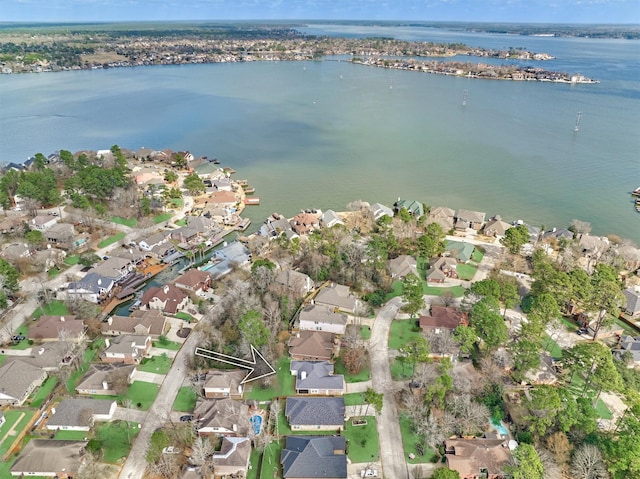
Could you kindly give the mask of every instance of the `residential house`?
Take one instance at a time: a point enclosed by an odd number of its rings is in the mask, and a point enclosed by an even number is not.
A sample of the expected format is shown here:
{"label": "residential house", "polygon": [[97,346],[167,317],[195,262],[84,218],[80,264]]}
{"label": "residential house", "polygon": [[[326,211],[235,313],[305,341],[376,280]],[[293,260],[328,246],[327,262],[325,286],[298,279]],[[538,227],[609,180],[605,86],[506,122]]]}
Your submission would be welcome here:
{"label": "residential house", "polygon": [[0,367],[0,406],[10,405],[13,406],[21,406],[31,393],[43,383],[47,377],[47,372],[20,359],[8,361]]}
{"label": "residential house", "polygon": [[132,312],[130,316],[119,316],[115,315],[108,318],[107,321],[101,324],[101,329],[103,334],[111,336],[116,336],[124,334],[145,335],[149,335],[152,339],[156,339],[165,333],[165,328],[167,319],[160,310],[153,309],[149,310],[137,310]]}
{"label": "residential house", "polygon": [[89,431],[96,421],[111,421],[117,405],[116,400],[107,400],[84,398],[67,398],[62,400],[59,404],[52,409],[52,415],[47,419],[46,428],[53,431],[61,430],[84,431]]}
{"label": "residential house", "polygon": [[282,234],[287,234],[287,232],[294,233],[289,222],[285,217],[277,213],[274,213],[266,219],[262,225],[259,230],[259,234],[264,237],[271,239],[277,238]]}
{"label": "residential house", "polygon": [[73,225],[65,223],[56,223],[45,231],[43,235],[47,243],[62,249],[68,250],[80,247],[87,242],[86,237],[80,236],[76,233]]}
{"label": "residential house", "polygon": [[452,332],[459,326],[468,326],[468,313],[455,308],[437,305],[431,305],[430,311],[430,315],[426,316],[420,316],[419,321],[420,327],[425,331],[433,331],[438,334],[444,330]]}
{"label": "residential house", "polygon": [[623,260],[624,269],[630,271],[637,271],[640,267],[640,249],[630,245],[620,245],[616,250],[616,255]]}
{"label": "residential house", "polygon": [[43,232],[47,230],[53,226],[58,222],[58,217],[49,215],[38,215],[30,220],[30,227],[36,230]]}
{"label": "residential house", "polygon": [[212,257],[236,263],[241,266],[251,261],[251,254],[247,247],[238,241],[234,241],[214,251]]}
{"label": "residential house", "polygon": [[164,174],[160,172],[160,170],[148,168],[137,170],[134,180],[138,186],[145,187],[151,184],[164,184]]}
{"label": "residential house", "polygon": [[139,363],[141,359],[149,354],[152,344],[150,335],[132,335],[124,334],[110,339],[111,338],[105,338],[106,346],[101,355],[102,362],[108,363],[123,362],[129,364],[135,364]]}
{"label": "residential house", "polygon": [[351,294],[348,286],[332,283],[330,285],[325,287],[320,290],[314,299],[314,303],[317,305],[322,305],[354,315],[361,305],[361,301]]}
{"label": "residential house", "polygon": [[290,426],[293,431],[316,431],[320,430],[333,431],[340,431],[344,428],[345,414],[345,402],[343,397],[288,397],[286,401],[285,414]]}
{"label": "residential house", "polygon": [[329,308],[325,306],[315,304],[311,304],[302,308],[299,314],[299,330],[322,331],[343,335],[346,331],[347,319],[347,315],[338,311],[333,308]]}
{"label": "residential house", "polygon": [[288,344],[290,357],[295,360],[331,360],[337,353],[337,340],[334,334],[330,332],[311,330],[300,330],[290,337]]}
{"label": "residential house", "polygon": [[244,437],[248,434],[250,425],[249,416],[249,407],[242,402],[228,398],[215,400],[205,399],[198,399],[194,412],[194,415],[197,422],[198,434],[205,436],[209,435],[224,436],[235,436]]}
{"label": "residential house", "polygon": [[218,224],[211,219],[204,216],[185,216],[186,226],[195,230],[201,235],[207,235],[218,230]]}
{"label": "residential house", "polygon": [[475,248],[473,244],[469,243],[450,240],[445,240],[445,249],[444,256],[448,256],[452,257],[456,259],[461,263],[466,263],[471,260],[473,253]]}
{"label": "residential house", "polygon": [[139,240],[138,244],[139,248],[143,251],[150,252],[156,247],[165,244],[168,240],[170,232],[164,231],[153,234],[146,238]]}
{"label": "residential house", "polygon": [[72,352],[75,346],[71,342],[63,341],[53,341],[49,342],[45,342],[32,348],[30,354],[25,356],[8,356],[7,363],[18,360],[45,371],[57,371],[62,367],[69,366],[73,358]]}
{"label": "residential house", "polygon": [[74,478],[84,462],[85,449],[87,441],[45,439],[32,439],[26,445],[19,455],[15,462],[9,469],[12,476],[22,477],[37,476],[56,477],[60,479]]}
{"label": "residential house", "polygon": [[24,231],[23,223],[28,220],[26,216],[19,217],[5,217],[0,220],[0,233],[7,234],[14,233],[18,231]]}
{"label": "residential house", "polygon": [[388,261],[387,265],[392,277],[397,279],[399,278],[403,278],[410,273],[415,275],[416,277],[420,278],[420,274],[417,267],[417,260],[413,256],[405,255],[401,255],[397,257]]}
{"label": "residential house", "polygon": [[181,247],[188,249],[188,243],[189,243],[197,239],[199,235],[199,231],[193,228],[187,226],[183,226],[170,232],[170,236],[171,240],[178,242]]}
{"label": "residential house", "polygon": [[344,376],[340,375],[333,375],[334,369],[333,364],[327,361],[291,361],[291,373],[296,376],[295,390],[297,395],[340,395],[344,394],[345,388]]}
{"label": "residential house", "polygon": [[623,293],[626,299],[626,304],[624,308],[624,313],[628,315],[632,318],[640,318],[640,285],[636,285],[628,288],[623,291]]}
{"label": "residential house", "polygon": [[454,223],[455,211],[450,208],[439,206],[430,209],[426,222],[428,224],[435,223],[441,226],[445,233],[448,232],[454,228]]}
{"label": "residential house", "polygon": [[115,280],[105,277],[93,272],[87,274],[79,281],[69,283],[66,290],[66,294],[69,299],[83,299],[96,304],[107,298],[115,285]]}
{"label": "residential house", "polygon": [[486,213],[482,212],[475,211],[463,209],[459,209],[455,216],[455,229],[459,231],[465,231],[468,229],[472,229],[476,231],[481,230],[485,222]]}
{"label": "residential house", "polygon": [[213,181],[212,184],[213,188],[217,191],[223,191],[232,192],[233,190],[233,186],[229,178],[221,178]]}
{"label": "residential house", "polygon": [[171,284],[167,284],[161,287],[151,287],[145,291],[141,298],[141,309],[156,309],[162,311],[167,314],[174,315],[178,312],[186,308],[189,302],[189,297],[182,290]]}
{"label": "residential house", "polygon": [[525,374],[525,381],[532,385],[552,385],[557,383],[559,378],[557,373],[556,366],[553,359],[549,353],[544,351],[538,353],[541,361],[537,367],[529,370]]}
{"label": "residential house", "polygon": [[88,274],[93,272],[105,278],[109,278],[117,282],[123,279],[134,269],[132,263],[127,259],[115,256],[112,256],[93,267]]}
{"label": "residential house", "polygon": [[344,437],[332,436],[287,436],[284,448],[281,453],[280,462],[282,466],[283,479],[314,479],[318,478],[329,479],[347,479],[347,471],[346,441]]}
{"label": "residential house", "polygon": [[14,261],[20,258],[26,258],[31,256],[34,252],[29,246],[28,244],[15,243],[5,247],[0,254],[1,257],[9,261],[9,262]]}
{"label": "residential house", "polygon": [[504,465],[510,461],[511,453],[507,439],[486,439],[482,438],[466,439],[458,438],[456,439],[446,439],[445,444],[445,458],[447,467],[459,473],[461,479],[501,479],[505,476],[502,471]]}
{"label": "residential house", "polygon": [[421,217],[424,213],[424,207],[422,203],[417,201],[411,200],[402,199],[398,198],[398,200],[394,204],[394,210],[395,214],[398,214],[400,210],[405,209],[409,212],[409,214],[417,218]]}
{"label": "residential house", "polygon": [[496,216],[488,221],[485,225],[483,231],[484,235],[494,237],[500,239],[504,237],[508,229],[512,227],[512,225],[501,220],[500,216]]}
{"label": "residential house", "polygon": [[191,269],[186,272],[175,279],[174,284],[176,287],[197,295],[208,290],[211,284],[211,277],[207,272],[196,269]]}
{"label": "residential house", "polygon": [[552,230],[545,232],[541,235],[541,240],[548,242],[553,240],[560,241],[572,241],[574,238],[574,233],[566,228],[555,228],[555,226]]}
{"label": "residential house", "polygon": [[238,202],[238,198],[234,192],[228,191],[217,191],[209,196],[207,200],[207,208],[223,208],[227,209],[234,208]]}
{"label": "residential house", "polygon": [[252,448],[250,439],[246,437],[228,437],[224,436],[222,440],[221,448],[210,457],[214,467],[214,479],[220,479],[234,477],[246,477],[249,466],[249,462]]}
{"label": "residential house", "polygon": [[135,365],[120,363],[92,363],[89,367],[76,386],[76,392],[80,394],[113,396],[119,394],[119,384],[123,386],[132,383],[137,370]]}
{"label": "residential house", "polygon": [[203,385],[203,389],[204,397],[208,399],[220,399],[225,398],[238,399],[242,399],[244,391],[244,386],[242,382],[247,375],[248,371],[244,370],[209,370],[206,375],[206,379]]}
{"label": "residential house", "polygon": [[384,216],[389,216],[387,217],[393,218],[394,214],[393,209],[390,208],[382,204],[378,203],[374,203],[370,205],[369,210],[375,223]]}
{"label": "residential house", "polygon": [[87,328],[82,320],[77,320],[75,315],[57,316],[44,315],[29,329],[28,336],[29,339],[40,342],[57,341],[61,339],[78,343],[82,341],[86,336],[86,332]]}
{"label": "residential house", "polygon": [[319,228],[320,224],[319,215],[306,212],[301,212],[293,217],[290,222],[292,229],[299,235],[308,234]]}
{"label": "residential house", "polygon": [[458,279],[457,268],[457,262],[455,258],[447,257],[439,257],[431,260],[431,265],[429,269],[426,273],[427,282],[444,283],[448,278],[453,279]]}
{"label": "residential house", "polygon": [[325,228],[330,228],[337,225],[344,225],[344,223],[335,211],[331,210],[326,210],[328,211],[323,212],[319,219],[320,221],[320,225]]}
{"label": "residential house", "polygon": [[617,346],[613,349],[613,353],[618,359],[622,359],[625,352],[630,353],[632,357],[632,361],[636,363],[640,363],[640,336],[632,337],[628,335],[623,335],[620,339]]}
{"label": "residential house", "polygon": [[285,287],[300,297],[304,296],[310,292],[313,288],[314,284],[310,277],[306,274],[289,269],[280,272],[275,278],[275,282]]}
{"label": "residential house", "polygon": [[579,247],[582,251],[583,256],[589,259],[598,260],[602,255],[606,251],[611,247],[608,238],[604,237],[593,236],[586,234],[580,235],[578,243]]}

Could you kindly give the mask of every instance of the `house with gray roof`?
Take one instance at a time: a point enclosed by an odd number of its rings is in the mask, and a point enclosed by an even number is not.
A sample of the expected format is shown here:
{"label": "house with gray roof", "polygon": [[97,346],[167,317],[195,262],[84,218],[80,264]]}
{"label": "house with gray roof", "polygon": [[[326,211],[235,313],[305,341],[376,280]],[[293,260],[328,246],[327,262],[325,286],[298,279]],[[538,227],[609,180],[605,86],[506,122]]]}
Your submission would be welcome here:
{"label": "house with gray roof", "polygon": [[558,240],[571,241],[574,239],[574,233],[569,230],[565,228],[555,228],[555,226],[552,230],[544,232],[540,238],[544,241]]}
{"label": "house with gray roof", "polygon": [[322,305],[352,314],[354,314],[360,305],[360,301],[353,295],[352,295],[348,286],[332,283],[328,286],[326,286],[320,290],[314,299],[314,303],[318,305]]}
{"label": "house with gray roof", "polygon": [[636,318],[640,317],[640,286],[636,285],[637,286],[632,286],[624,290],[623,293],[626,299],[626,304],[624,308],[624,312],[632,318]]}
{"label": "house with gray roof", "polygon": [[295,390],[298,395],[323,395],[327,396],[344,394],[345,388],[345,383],[343,375],[333,375],[334,369],[333,364],[327,361],[292,361],[290,368],[292,375],[296,376]]}
{"label": "house with gray roof", "polygon": [[164,231],[162,232],[155,233],[139,241],[138,244],[139,247],[142,251],[151,252],[154,247],[167,243],[170,233],[171,232]]}
{"label": "house with gray roof", "polygon": [[322,213],[320,217],[320,225],[323,227],[330,228],[337,225],[344,225],[344,223],[335,211],[329,209]]}
{"label": "house with gray roof", "polygon": [[454,225],[455,210],[445,207],[440,206],[438,207],[434,207],[430,209],[426,222],[428,224],[435,223],[440,225],[445,232],[445,233],[453,229]]}
{"label": "house with gray roof", "polygon": [[95,421],[108,421],[112,420],[117,404],[115,400],[108,400],[84,398],[67,398],[62,400],[59,404],[52,409],[53,415],[48,418],[46,425],[47,429],[55,431],[60,430],[89,431]]}
{"label": "house with gray roof", "polygon": [[617,347],[612,350],[613,354],[619,359],[623,359],[622,358],[625,352],[629,352],[632,356],[632,360],[636,363],[640,363],[640,336],[636,337],[626,336],[621,337],[617,346]]}
{"label": "house with gray roof", "polygon": [[21,360],[17,359],[12,361],[9,361],[0,367],[0,405],[4,405],[21,406],[24,402],[35,389],[41,386],[47,377],[47,373],[42,369],[27,363]]}
{"label": "house with gray roof", "polygon": [[287,288],[299,296],[303,296],[310,292],[314,288],[314,283],[308,275],[291,269],[281,271],[276,277],[275,282]]}
{"label": "house with gray roof", "polygon": [[63,367],[69,366],[73,357],[72,353],[75,346],[69,341],[49,341],[33,347],[30,354],[26,356],[8,356],[7,363],[18,360],[45,371],[56,371]]}
{"label": "house with gray roof", "polygon": [[86,242],[86,238],[79,238],[75,231],[73,225],[65,223],[56,223],[45,231],[43,235],[48,244],[54,245],[59,248],[68,250],[80,246]]}
{"label": "house with gray roof", "polygon": [[244,391],[244,387],[242,382],[247,375],[248,371],[244,370],[218,370],[214,369],[207,372],[205,381],[203,385],[204,398],[217,399],[227,398],[236,399],[242,399]]}
{"label": "house with gray roof", "polygon": [[75,477],[82,465],[87,441],[40,439],[31,439],[20,453],[16,461],[10,468],[11,475],[20,477],[39,476],[57,477],[63,479]]}
{"label": "house with gray roof", "polygon": [[393,278],[403,278],[410,273],[414,275],[419,278],[420,276],[417,266],[417,260],[413,256],[407,255],[401,255],[397,257],[388,261],[387,264],[389,270]]}
{"label": "house with gray roof", "polygon": [[512,225],[504,221],[498,216],[496,216],[488,221],[485,225],[483,231],[484,235],[494,237],[500,239],[504,237],[507,230],[512,227]]}
{"label": "house with gray roof", "polygon": [[290,426],[293,431],[318,430],[342,430],[344,426],[345,416],[345,403],[343,397],[289,397],[286,401],[285,414]]}
{"label": "house with gray roof", "polygon": [[67,297],[70,299],[83,299],[93,303],[98,303],[108,296],[115,285],[115,281],[111,278],[104,277],[95,272],[91,272],[87,274],[79,281],[69,283],[66,290]]}
{"label": "house with gray roof", "polygon": [[148,355],[152,345],[151,337],[148,335],[132,335],[125,334],[110,338],[105,338],[106,347],[101,354],[101,360],[106,363],[121,362],[129,364],[136,364],[140,362],[142,358]]}
{"label": "house with gray roof", "polygon": [[468,229],[472,229],[478,231],[482,228],[485,222],[486,213],[482,212],[475,211],[463,209],[459,209],[456,214],[455,219],[455,229],[460,231],[464,231]]}
{"label": "house with gray roof", "polygon": [[100,263],[91,269],[88,273],[96,273],[103,277],[112,279],[116,282],[123,279],[125,277],[132,271],[134,267],[132,262],[128,259],[115,256],[111,256],[106,260]]}
{"label": "house with gray roof", "polygon": [[318,478],[329,479],[347,479],[347,471],[346,441],[344,437],[330,436],[287,436],[285,444],[280,457],[284,479],[314,479]]}
{"label": "house with gray roof", "polygon": [[243,402],[228,398],[224,399],[198,399],[194,411],[194,415],[197,422],[198,430],[198,434],[205,436],[209,435],[224,436],[236,436],[245,437],[248,433],[250,427],[249,414],[249,407]]}
{"label": "house with gray roof", "polygon": [[5,247],[0,254],[1,257],[10,261],[14,261],[20,258],[26,258],[31,256],[34,252],[29,246],[28,244],[19,243],[15,243]]}
{"label": "house with gray roof", "polygon": [[223,437],[221,447],[219,451],[214,453],[211,458],[214,468],[216,478],[237,477],[246,477],[252,448],[250,439],[246,437],[228,437]]}
{"label": "house with gray roof", "polygon": [[431,260],[429,269],[426,273],[426,278],[428,282],[443,283],[449,278],[454,279],[458,279],[457,270],[457,259],[450,257],[439,257]]}
{"label": "house with gray roof", "polygon": [[299,330],[323,331],[341,335],[346,333],[347,318],[346,314],[336,311],[336,308],[331,308],[324,305],[312,304],[303,307],[299,314]]}
{"label": "house with gray roof", "polygon": [[92,363],[89,367],[76,386],[76,390],[79,394],[102,395],[110,396],[119,394],[118,387],[118,382],[122,386],[133,383],[136,371],[136,365],[121,363]]}
{"label": "house with gray roof", "polygon": [[274,213],[266,219],[262,225],[259,230],[259,234],[264,237],[271,239],[274,239],[278,237],[282,234],[286,234],[288,232],[293,232],[291,225],[287,219],[284,216],[277,213]]}
{"label": "house with gray roof", "polygon": [[374,203],[370,205],[369,210],[375,223],[382,217],[387,216],[393,218],[394,214],[393,209],[379,203]]}

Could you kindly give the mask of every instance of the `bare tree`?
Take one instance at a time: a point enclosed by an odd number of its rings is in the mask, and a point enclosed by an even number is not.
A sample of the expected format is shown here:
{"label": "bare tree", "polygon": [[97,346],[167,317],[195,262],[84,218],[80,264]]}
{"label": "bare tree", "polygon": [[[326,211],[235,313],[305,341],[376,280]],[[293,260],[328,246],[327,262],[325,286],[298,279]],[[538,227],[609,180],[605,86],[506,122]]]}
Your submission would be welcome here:
{"label": "bare tree", "polygon": [[486,427],[491,416],[489,409],[484,405],[477,402],[468,395],[459,395],[452,398],[448,408],[456,418],[456,433],[463,435],[475,434],[483,431]]}
{"label": "bare tree", "polygon": [[77,479],[104,479],[111,476],[113,466],[108,465],[100,462],[97,456],[89,451],[85,451],[83,458],[83,462],[81,466],[74,476]]}
{"label": "bare tree", "polygon": [[571,475],[576,479],[606,479],[610,477],[603,459],[601,451],[595,446],[591,444],[583,444],[574,453],[571,463]]}
{"label": "bare tree", "polygon": [[450,330],[444,329],[437,333],[431,330],[427,332],[426,337],[430,345],[430,349],[433,353],[440,354],[450,354],[455,352],[457,343],[452,337]]}
{"label": "bare tree", "polygon": [[559,431],[552,434],[545,439],[545,444],[549,452],[553,455],[556,462],[561,465],[568,464],[572,450],[572,446],[567,437],[566,433]]}
{"label": "bare tree", "polygon": [[206,437],[198,436],[196,438],[191,446],[191,451],[190,462],[197,466],[206,466],[207,460],[215,451],[213,444]]}
{"label": "bare tree", "polygon": [[538,447],[537,450],[538,454],[543,466],[543,479],[561,479],[563,475],[561,469],[554,459],[550,452],[545,449]]}
{"label": "bare tree", "polygon": [[159,459],[154,463],[148,465],[148,471],[153,475],[158,476],[163,479],[172,479],[179,476],[179,472],[181,467],[179,455],[177,454],[161,454]]}
{"label": "bare tree", "polygon": [[570,229],[580,234],[589,234],[591,231],[591,224],[588,222],[576,219],[573,219],[570,224]]}

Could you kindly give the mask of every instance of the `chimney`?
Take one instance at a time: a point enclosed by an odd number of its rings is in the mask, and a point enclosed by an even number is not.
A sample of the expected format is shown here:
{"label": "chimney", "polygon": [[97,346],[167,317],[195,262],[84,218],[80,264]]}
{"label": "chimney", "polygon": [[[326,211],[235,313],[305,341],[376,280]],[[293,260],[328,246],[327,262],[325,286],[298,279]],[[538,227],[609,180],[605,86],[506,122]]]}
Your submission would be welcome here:
{"label": "chimney", "polygon": [[107,319],[108,324],[111,325],[112,325],[113,320],[111,316]]}
{"label": "chimney", "polygon": [[44,348],[40,348],[38,351],[38,354],[41,355],[43,354],[45,350]]}
{"label": "chimney", "polygon": [[307,376],[307,372],[305,371],[301,371],[300,376],[301,380],[305,380]]}
{"label": "chimney", "polygon": [[56,412],[56,408],[52,407],[51,410],[52,415],[54,415]]}
{"label": "chimney", "polygon": [[109,338],[105,338],[105,346],[108,348],[110,345],[110,340]]}
{"label": "chimney", "polygon": [[61,322],[65,322],[65,318],[64,316],[60,316],[60,320]]}
{"label": "chimney", "polygon": [[235,424],[233,424],[232,428],[234,432],[237,432],[237,425]]}
{"label": "chimney", "polygon": [[163,290],[164,294],[168,294],[169,289],[169,285],[165,285],[163,288]]}
{"label": "chimney", "polygon": [[102,381],[102,386],[104,390],[108,390],[109,388],[107,381],[105,380],[106,381]]}

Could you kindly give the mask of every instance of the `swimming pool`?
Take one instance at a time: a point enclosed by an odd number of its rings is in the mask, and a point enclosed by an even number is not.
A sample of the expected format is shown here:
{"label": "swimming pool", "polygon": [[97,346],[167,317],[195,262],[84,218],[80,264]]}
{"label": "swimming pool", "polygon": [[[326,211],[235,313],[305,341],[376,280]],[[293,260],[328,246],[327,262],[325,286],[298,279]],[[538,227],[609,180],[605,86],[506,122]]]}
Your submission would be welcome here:
{"label": "swimming pool", "polygon": [[260,433],[262,421],[262,417],[259,415],[255,415],[250,418],[250,421],[253,426],[255,435],[257,435]]}
{"label": "swimming pool", "polygon": [[494,430],[499,434],[505,438],[509,436],[509,433],[507,429],[503,423],[501,422],[497,424],[492,421],[491,420],[491,425]]}

